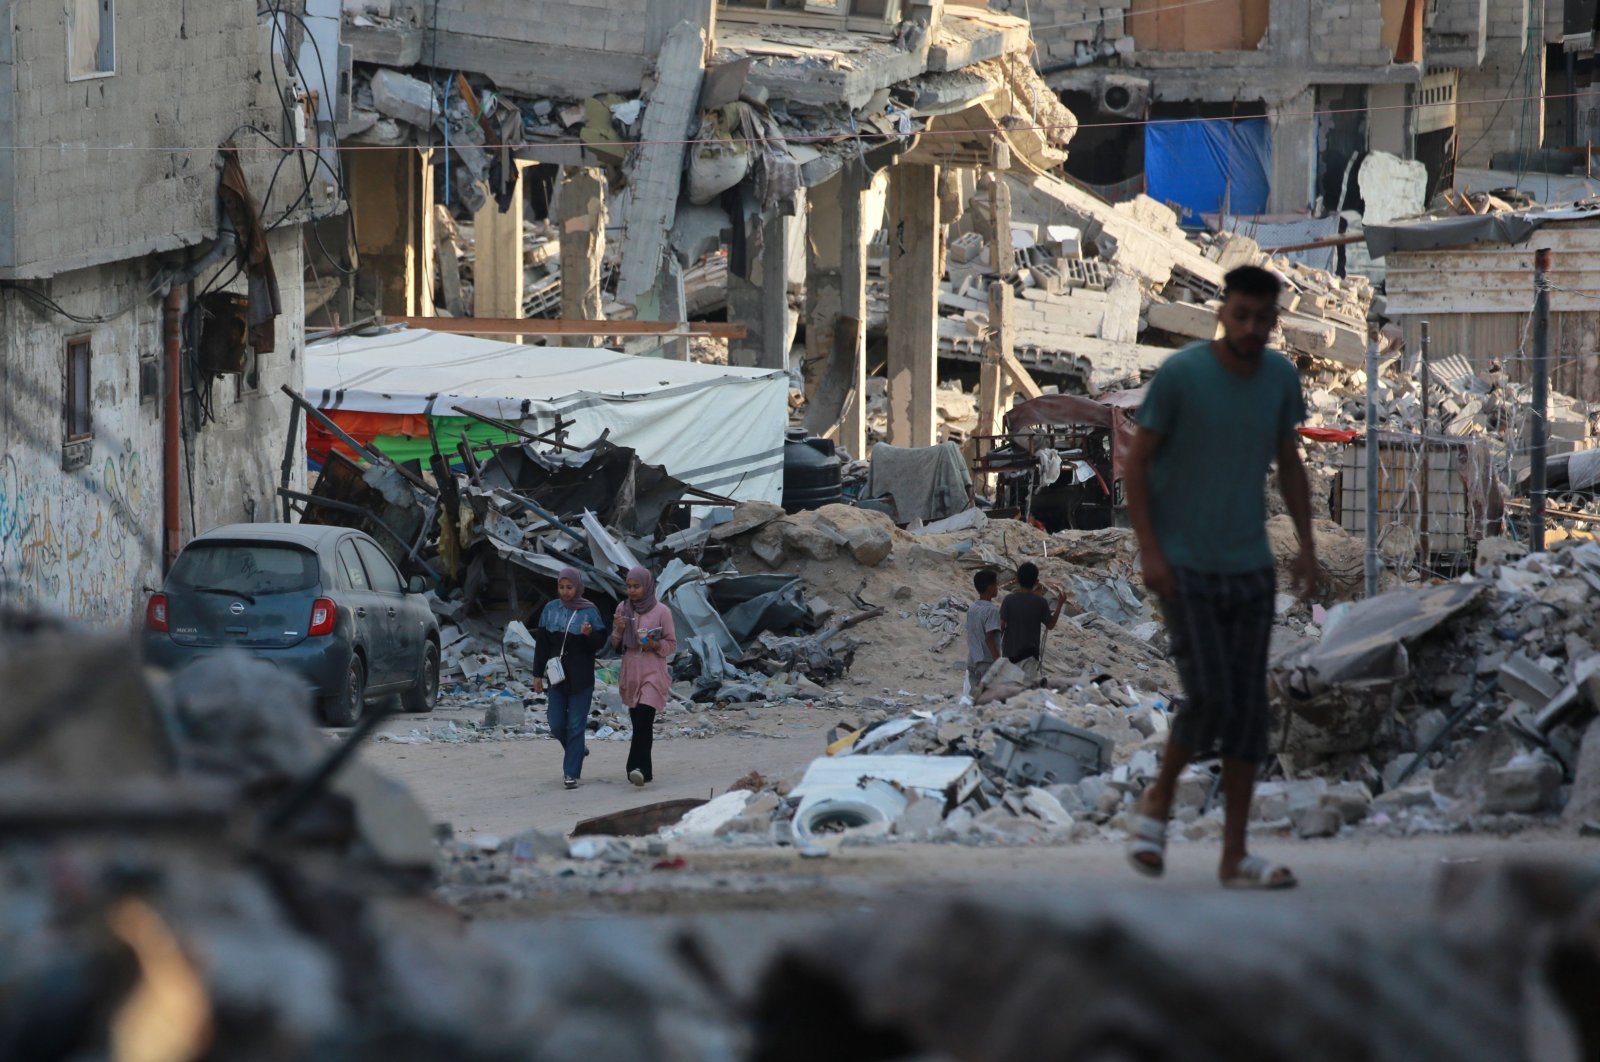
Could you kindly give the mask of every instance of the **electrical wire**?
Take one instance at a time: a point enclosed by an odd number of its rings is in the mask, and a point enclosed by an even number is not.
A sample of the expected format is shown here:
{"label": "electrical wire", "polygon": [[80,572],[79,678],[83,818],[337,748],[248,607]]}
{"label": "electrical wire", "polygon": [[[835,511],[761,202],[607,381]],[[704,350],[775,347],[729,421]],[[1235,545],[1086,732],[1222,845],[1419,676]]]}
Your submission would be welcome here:
{"label": "electrical wire", "polygon": [[[675,146],[692,147],[702,145],[814,143],[841,143],[859,140],[882,141],[892,135],[874,130],[856,133],[788,134],[776,136],[716,137],[608,141],[608,146],[627,149],[646,146]],[[1276,111],[1268,116],[1278,120],[1295,118],[1314,119],[1348,114],[1365,115],[1439,108],[1438,103],[1412,103],[1376,106]],[[1081,122],[1065,123],[1018,123],[997,129],[919,129],[920,138],[993,136],[1004,133],[1077,131]],[[209,153],[215,148],[144,147],[135,145],[98,145],[76,144],[70,150],[77,152],[188,154]],[[1134,119],[1096,124],[1095,129],[1140,128],[1152,125],[1174,125],[1234,121],[1230,118],[1195,117],[1168,119]],[[1556,101],[1587,96],[1586,92],[1510,96],[1498,101],[1488,99],[1456,101],[1457,110],[1529,100]],[[418,149],[410,145],[345,144],[340,146],[340,153],[414,151]],[[67,151],[67,145],[10,145],[0,145],[0,151]],[[281,150],[293,153],[318,152],[320,146],[285,144]],[[242,153],[278,150],[270,147],[251,148],[242,146],[236,149]]]}
{"label": "electrical wire", "polygon": [[[318,42],[304,18],[294,11],[285,11],[280,0],[266,0],[267,10],[272,17],[272,39],[282,44],[282,56],[291,73],[305,86],[310,84],[292,49],[283,17],[293,18],[310,42],[318,64],[323,90],[322,100],[331,102],[334,98],[327,80],[327,67]],[[269,230],[283,224],[310,195],[316,168],[307,169],[304,153],[308,149],[316,152],[317,167],[328,169],[342,200],[348,202],[349,196],[342,172],[342,163],[337,169],[329,164],[323,153],[325,149],[319,130],[315,147],[285,144],[285,148],[298,161],[303,181],[302,193]],[[315,218],[311,225],[316,244],[331,267],[344,277],[354,276],[360,269],[358,254],[351,267],[344,266],[325,246]],[[271,62],[274,87],[280,102],[285,128],[293,129],[293,114],[278,73],[277,62]],[[347,249],[354,248],[353,218],[346,210]]]}
{"label": "electrical wire", "polygon": [[109,323],[122,317],[136,309],[142,300],[137,300],[112,313],[94,316],[84,316],[75,314],[67,310],[52,298],[44,293],[23,285],[11,282],[0,283],[0,289],[14,291],[24,296],[38,305],[72,322],[85,325],[96,325]]}

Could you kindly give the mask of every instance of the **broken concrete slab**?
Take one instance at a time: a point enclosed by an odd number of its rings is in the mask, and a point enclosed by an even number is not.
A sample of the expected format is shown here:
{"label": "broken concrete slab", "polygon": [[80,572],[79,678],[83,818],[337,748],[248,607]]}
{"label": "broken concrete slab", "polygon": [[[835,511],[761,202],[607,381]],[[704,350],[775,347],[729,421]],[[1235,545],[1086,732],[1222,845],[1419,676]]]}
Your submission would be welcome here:
{"label": "broken concrete slab", "polygon": [[347,20],[342,25],[340,41],[351,48],[351,57],[355,62],[369,63],[383,67],[410,68],[422,60],[423,29],[414,23],[395,20],[365,25],[359,20]]}
{"label": "broken concrete slab", "polygon": [[816,511],[816,522],[829,528],[844,538],[844,544],[858,563],[875,568],[892,554],[894,523],[887,515],[876,511],[843,505],[828,505]]}
{"label": "broken concrete slab", "polygon": [[1336,837],[1344,824],[1344,820],[1338,809],[1319,805],[1310,807],[1301,808],[1291,812],[1291,821],[1297,835],[1304,839]]}
{"label": "broken concrete slab", "polygon": [[433,87],[426,82],[394,70],[380,69],[372,76],[371,85],[374,105],[379,112],[420,129],[431,129],[443,114]]}
{"label": "broken concrete slab", "polygon": [[1558,763],[1541,754],[1527,754],[1518,757],[1505,766],[1489,771],[1486,781],[1483,809],[1488,814],[1532,814],[1547,810],[1552,806],[1561,785],[1562,771]]}
{"label": "broken concrete slab", "polygon": [[1373,799],[1371,792],[1364,783],[1357,781],[1349,781],[1333,784],[1321,797],[1322,806],[1337,811],[1345,824],[1354,825],[1366,819],[1370,811]]}
{"label": "broken concrete slab", "polygon": [[1600,719],[1589,724],[1581,743],[1570,796],[1565,812],[1565,820],[1576,825],[1600,818]]}
{"label": "broken concrete slab", "polygon": [[668,234],[672,229],[683,176],[684,160],[704,77],[705,33],[701,28],[684,20],[670,30],[656,60],[655,85],[645,109],[639,145],[630,156],[626,171],[630,193],[617,298],[635,307],[659,285]]}
{"label": "broken concrete slab", "polygon": [[1220,338],[1223,330],[1214,306],[1172,302],[1157,302],[1148,307],[1147,318],[1150,327],[1178,335],[1207,340]]}
{"label": "broken concrete slab", "polygon": [[1561,692],[1562,686],[1547,670],[1520,652],[1504,660],[1499,670],[1498,679],[1501,689],[1517,700],[1531,707],[1543,707]]}

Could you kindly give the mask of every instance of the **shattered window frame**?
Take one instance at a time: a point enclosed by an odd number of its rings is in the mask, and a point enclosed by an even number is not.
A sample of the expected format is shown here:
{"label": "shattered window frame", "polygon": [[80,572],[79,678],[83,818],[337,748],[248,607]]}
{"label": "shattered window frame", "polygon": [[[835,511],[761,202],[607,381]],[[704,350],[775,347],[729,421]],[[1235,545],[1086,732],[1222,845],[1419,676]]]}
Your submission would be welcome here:
{"label": "shattered window frame", "polygon": [[[116,75],[115,0],[66,0],[66,73],[69,82],[111,77]],[[80,55],[79,43],[93,45],[93,56]],[[89,34],[91,25],[96,31],[92,38],[86,36],[79,42],[80,33]]]}
{"label": "shattered window frame", "polygon": [[65,341],[63,411],[64,442],[70,444],[89,440],[94,437],[92,391],[92,339],[88,333],[68,337]]}

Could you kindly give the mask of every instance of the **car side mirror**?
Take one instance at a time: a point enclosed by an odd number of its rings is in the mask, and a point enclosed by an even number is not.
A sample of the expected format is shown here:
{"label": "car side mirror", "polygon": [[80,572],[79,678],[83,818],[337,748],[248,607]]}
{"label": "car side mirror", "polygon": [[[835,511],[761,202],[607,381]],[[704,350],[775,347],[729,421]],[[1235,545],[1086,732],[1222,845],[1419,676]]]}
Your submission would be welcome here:
{"label": "car side mirror", "polygon": [[425,578],[419,575],[412,575],[408,580],[406,586],[407,592],[411,594],[421,594],[426,592],[429,587]]}

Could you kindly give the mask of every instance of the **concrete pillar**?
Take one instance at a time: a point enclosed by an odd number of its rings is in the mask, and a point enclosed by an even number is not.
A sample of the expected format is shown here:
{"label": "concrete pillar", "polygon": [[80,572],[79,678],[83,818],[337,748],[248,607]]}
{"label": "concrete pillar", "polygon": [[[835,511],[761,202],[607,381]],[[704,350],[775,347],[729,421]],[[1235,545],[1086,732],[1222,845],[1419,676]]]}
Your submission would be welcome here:
{"label": "concrete pillar", "polygon": [[1409,86],[1402,84],[1377,84],[1369,87],[1369,148],[1375,152],[1386,152],[1404,159],[1415,158],[1411,129],[1413,112],[1406,107]]}
{"label": "concrete pillar", "polygon": [[890,178],[888,371],[889,443],[904,447],[925,447],[936,442],[935,400],[938,344],[937,309],[943,245],[937,165],[898,165]]}
{"label": "concrete pillar", "polygon": [[789,353],[798,325],[798,315],[789,308],[790,277],[799,280],[805,275],[805,240],[804,193],[789,212],[747,218],[745,277],[730,270],[728,281],[729,320],[747,325],[747,338],[730,343],[730,363],[741,366],[787,370]]}
{"label": "concrete pillar", "polygon": [[729,364],[744,367],[756,367],[761,361],[763,344],[761,315],[763,304],[760,261],[747,256],[755,254],[760,230],[759,221],[751,220],[745,226],[747,257],[743,263],[747,275],[740,275],[735,268],[739,263],[731,256],[727,284],[727,318],[729,322],[746,325],[746,334],[744,338],[729,341]]}
{"label": "concrete pillar", "polygon": [[869,175],[861,167],[851,167],[810,194],[811,206],[807,215],[807,353],[804,367],[808,402],[806,428],[834,439],[854,456],[863,456],[866,448],[865,391],[866,384],[865,327],[867,313],[866,282],[868,240],[866,209]]}
{"label": "concrete pillar", "polygon": [[851,354],[850,391],[844,403],[837,440],[855,459],[865,457],[867,445],[866,379],[867,375],[866,342],[869,315],[867,295],[868,247],[876,224],[868,215],[870,179],[864,168],[852,167],[846,170],[840,197],[842,208],[840,290],[840,313],[846,328],[842,336],[850,341]]}
{"label": "concrete pillar", "polygon": [[523,206],[524,199],[520,183],[508,210],[502,213],[492,196],[474,216],[475,261],[474,266],[474,316],[485,318],[522,318],[524,293]]}
{"label": "concrete pillar", "polygon": [[1309,88],[1283,102],[1271,115],[1272,156],[1271,186],[1267,206],[1267,213],[1296,213],[1309,209],[1314,200],[1317,151],[1317,123],[1314,115],[1316,98],[1314,89]]}
{"label": "concrete pillar", "polygon": [[805,288],[806,296],[806,346],[803,366],[804,390],[808,401],[815,395],[833,352],[835,333],[842,310],[841,276],[843,244],[843,186],[845,178],[842,174],[832,178],[816,189],[809,199],[806,238],[807,264]]}
{"label": "concrete pillar", "polygon": [[993,230],[994,272],[1000,279],[990,284],[989,292],[989,328],[980,375],[978,436],[999,435],[1004,402],[1002,395],[1005,384],[1004,361],[1011,356],[1014,343],[1013,290],[1008,280],[1014,272],[1015,260],[1011,252],[1011,223],[1012,217],[1010,187],[1004,176],[1010,167],[1010,145],[1002,138],[997,138],[992,147],[989,190]]}
{"label": "concrete pillar", "polygon": [[[607,215],[605,178],[601,170],[585,168],[568,168],[563,170],[557,222],[559,227],[562,295],[562,317],[571,320],[603,320],[602,278]],[[573,345],[602,345],[604,337],[574,338]]]}
{"label": "concrete pillar", "polygon": [[761,263],[761,343],[757,368],[787,369],[792,333],[789,327],[788,264],[791,251],[790,238],[792,229],[788,219],[779,213],[765,218],[762,228],[763,245]]}
{"label": "concrete pillar", "polygon": [[375,311],[393,316],[419,316],[420,277],[432,273],[420,263],[418,243],[421,208],[421,169],[418,152],[346,151],[345,170],[365,290],[373,292]]}
{"label": "concrete pillar", "polygon": [[[703,80],[707,35],[701,24],[681,20],[667,30],[655,63],[656,84],[645,110],[640,137],[642,143],[630,156],[626,170],[630,192],[626,240],[623,245],[618,294],[621,301],[638,308],[637,320],[649,320],[639,302],[657,288],[667,267],[664,259],[672,253],[668,238],[675,219],[686,150],[683,137],[695,119]],[[664,7],[678,8],[676,0]]]}

